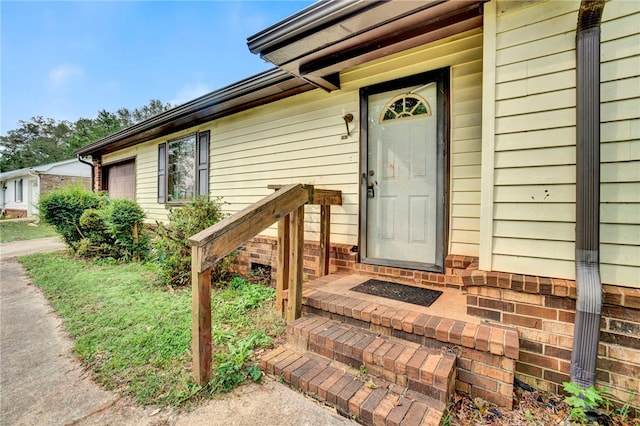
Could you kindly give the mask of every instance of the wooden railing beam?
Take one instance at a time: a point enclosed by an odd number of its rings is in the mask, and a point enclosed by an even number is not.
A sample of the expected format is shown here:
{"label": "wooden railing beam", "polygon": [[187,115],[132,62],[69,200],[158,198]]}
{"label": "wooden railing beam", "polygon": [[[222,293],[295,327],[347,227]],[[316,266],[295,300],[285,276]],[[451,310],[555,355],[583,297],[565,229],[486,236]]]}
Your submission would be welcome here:
{"label": "wooden railing beam", "polygon": [[[308,204],[313,205],[342,205],[342,192],[338,190],[319,189],[314,187],[312,196]],[[267,186],[268,189],[279,190],[286,185],[280,185],[272,184]]]}
{"label": "wooden railing beam", "polygon": [[328,274],[330,235],[330,205],[342,205],[341,191],[315,190],[312,185],[292,184],[283,186],[279,185],[268,186],[276,191],[271,195],[193,236],[189,240],[192,247],[192,334],[193,373],[197,384],[204,385],[211,379],[212,357],[211,314],[211,267],[219,260],[238,247],[278,221],[277,308],[282,314],[284,310],[283,301],[284,292],[288,290],[288,301],[286,316],[288,322],[295,320],[301,316],[304,255],[304,204],[321,204],[321,274]]}
{"label": "wooden railing beam", "polygon": [[202,260],[197,270],[201,272],[210,267],[217,261],[294,210],[308,202],[312,195],[313,186],[298,184],[292,184],[284,187],[258,202],[240,211],[193,236],[189,240],[192,246],[202,247]]}

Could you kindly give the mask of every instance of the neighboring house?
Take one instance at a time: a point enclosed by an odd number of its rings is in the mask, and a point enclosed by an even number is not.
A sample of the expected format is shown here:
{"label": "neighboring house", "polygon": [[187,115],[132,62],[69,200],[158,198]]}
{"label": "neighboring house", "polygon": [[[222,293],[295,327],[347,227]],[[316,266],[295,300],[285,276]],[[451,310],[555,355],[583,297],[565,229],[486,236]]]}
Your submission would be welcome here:
{"label": "neighboring house", "polygon": [[38,213],[38,202],[40,196],[62,186],[79,183],[90,190],[92,170],[90,165],[82,163],[77,158],[63,161],[6,172],[0,174],[0,186],[2,190],[0,197],[1,215],[6,216],[11,216],[16,218],[31,217]]}
{"label": "neighboring house", "polygon": [[[583,2],[569,1],[320,2],[248,39],[249,49],[277,67],[196,99],[78,150],[79,155],[93,158],[97,189],[119,168],[126,166],[135,182],[135,197],[152,221],[166,219],[167,208],[200,194],[222,197],[233,213],[270,194],[269,184],[301,183],[342,191],[343,203],[331,210],[332,272],[372,274],[402,282],[454,288],[467,293],[467,313],[517,328],[520,354],[514,365],[516,377],[545,390],[558,391],[563,381],[594,382],[607,386],[614,397],[640,408],[640,125],[640,1]],[[274,263],[275,228],[247,243],[244,262]],[[308,206],[306,239],[311,250],[305,253],[305,273],[315,277],[319,212]],[[477,395],[510,404],[510,391],[499,387]],[[588,364],[598,355],[597,367]]]}

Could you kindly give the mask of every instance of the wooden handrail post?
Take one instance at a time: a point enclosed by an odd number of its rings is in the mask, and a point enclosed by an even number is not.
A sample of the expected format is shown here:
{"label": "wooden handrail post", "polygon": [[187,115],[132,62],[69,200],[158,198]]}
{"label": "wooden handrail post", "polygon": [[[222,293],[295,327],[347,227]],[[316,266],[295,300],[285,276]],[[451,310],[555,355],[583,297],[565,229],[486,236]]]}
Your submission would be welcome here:
{"label": "wooden handrail post", "polygon": [[284,306],[284,291],[288,289],[290,272],[290,260],[289,256],[290,252],[290,215],[286,215],[284,218],[278,221],[277,254],[276,296],[276,311],[284,317],[285,313]]}
{"label": "wooden handrail post", "polygon": [[199,272],[202,256],[202,247],[192,246],[192,333],[192,337],[193,373],[195,381],[200,385],[207,384],[211,377],[212,361],[211,320],[211,267],[207,268],[203,271]]}
{"label": "wooden handrail post", "polygon": [[201,385],[208,383],[211,377],[212,360],[211,333],[211,269],[214,264],[240,245],[244,243],[274,223],[278,221],[278,269],[276,293],[276,308],[283,314],[283,292],[288,289],[288,304],[285,318],[290,322],[300,317],[302,308],[302,289],[304,258],[304,204],[321,204],[321,276],[329,273],[330,226],[330,205],[342,205],[341,191],[317,189],[312,185],[290,184],[288,185],[268,185],[272,189],[276,189],[274,193],[189,238],[192,249],[192,339],[193,371],[196,382]]}
{"label": "wooden handrail post", "polygon": [[250,206],[226,218],[212,226],[190,237],[189,240],[192,246],[203,247],[201,261],[198,267],[199,272],[210,267],[233,250],[302,205],[308,203],[312,199],[313,189],[311,185],[292,184],[283,187],[269,196]]}
{"label": "wooden handrail post", "polygon": [[329,275],[330,251],[330,225],[331,205],[321,205],[320,226],[320,247],[319,270],[319,276]]}
{"label": "wooden handrail post", "polygon": [[287,315],[286,319],[288,323],[301,317],[302,297],[303,265],[304,255],[304,204],[291,213],[290,246],[290,267],[288,297]]}

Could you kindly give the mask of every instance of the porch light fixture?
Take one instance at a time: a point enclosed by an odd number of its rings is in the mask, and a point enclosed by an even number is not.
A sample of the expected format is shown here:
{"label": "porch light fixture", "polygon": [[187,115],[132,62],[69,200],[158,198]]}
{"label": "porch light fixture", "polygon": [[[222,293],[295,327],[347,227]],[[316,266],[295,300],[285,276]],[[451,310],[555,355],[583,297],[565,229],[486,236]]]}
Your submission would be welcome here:
{"label": "porch light fixture", "polygon": [[353,114],[349,113],[342,117],[345,122],[346,127],[347,131],[347,137],[348,137],[352,136],[350,134],[349,123],[353,122],[354,117]]}

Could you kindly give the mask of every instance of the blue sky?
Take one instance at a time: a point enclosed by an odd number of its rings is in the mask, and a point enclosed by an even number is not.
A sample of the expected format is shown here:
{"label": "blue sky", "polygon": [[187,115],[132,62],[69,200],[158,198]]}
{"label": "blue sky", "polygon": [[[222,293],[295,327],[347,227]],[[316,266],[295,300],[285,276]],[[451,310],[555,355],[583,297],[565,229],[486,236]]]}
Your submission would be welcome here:
{"label": "blue sky", "polygon": [[33,115],[74,121],[81,117],[94,118],[100,109],[115,111],[123,106],[131,109],[145,105],[151,98],[178,104],[273,67],[248,51],[246,38],[306,7],[314,1],[112,1],[108,2],[86,1],[0,1],[1,54],[1,120],[0,135],[18,127],[18,120],[29,120]]}

